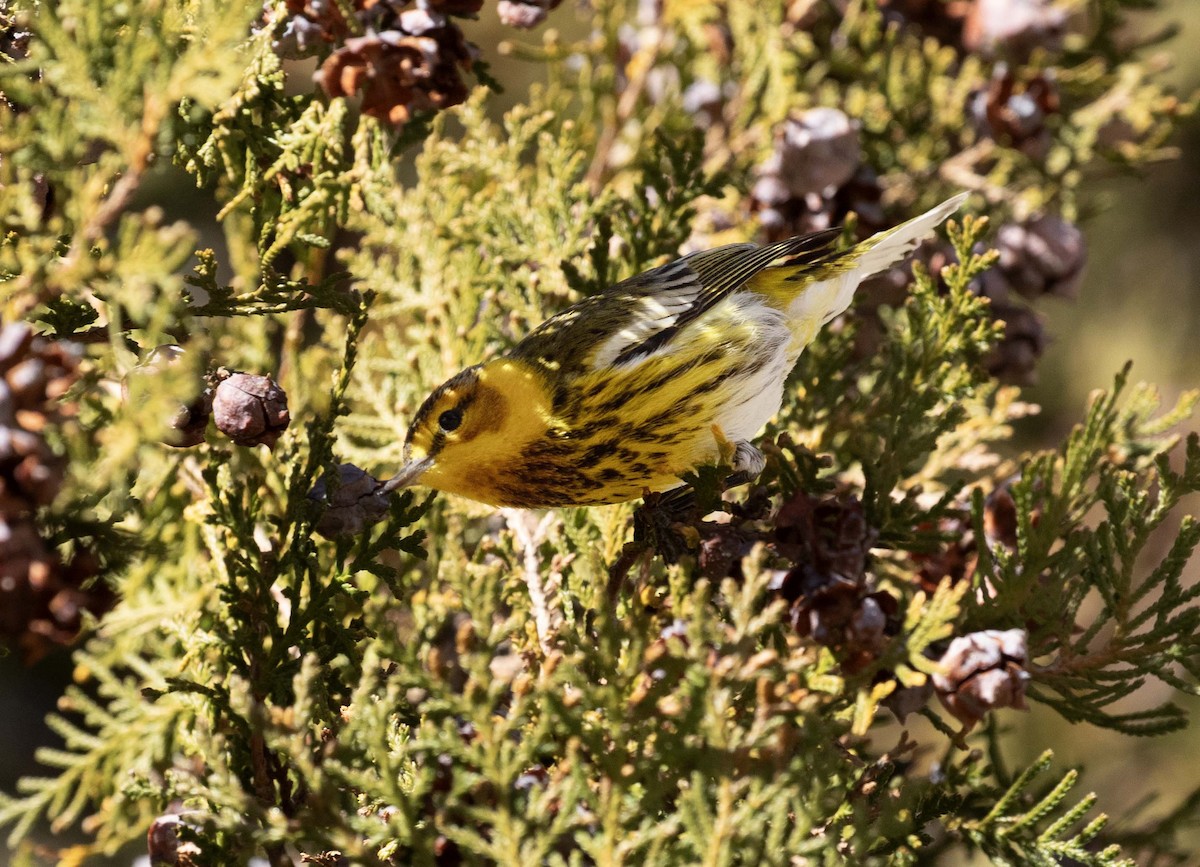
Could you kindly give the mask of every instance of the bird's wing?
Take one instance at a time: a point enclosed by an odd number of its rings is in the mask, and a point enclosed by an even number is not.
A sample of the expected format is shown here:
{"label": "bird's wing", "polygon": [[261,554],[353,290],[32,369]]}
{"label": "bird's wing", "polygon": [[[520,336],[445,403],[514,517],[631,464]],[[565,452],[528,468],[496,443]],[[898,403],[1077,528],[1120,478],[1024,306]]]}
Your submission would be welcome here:
{"label": "bird's wing", "polygon": [[841,229],[830,229],[763,247],[748,243],[734,244],[688,255],[617,284],[547,320],[514,348],[512,354],[562,370],[600,369],[631,364],[665,347],[675,335],[728,295],[745,285],[753,276],[774,263],[800,266],[829,256]]}

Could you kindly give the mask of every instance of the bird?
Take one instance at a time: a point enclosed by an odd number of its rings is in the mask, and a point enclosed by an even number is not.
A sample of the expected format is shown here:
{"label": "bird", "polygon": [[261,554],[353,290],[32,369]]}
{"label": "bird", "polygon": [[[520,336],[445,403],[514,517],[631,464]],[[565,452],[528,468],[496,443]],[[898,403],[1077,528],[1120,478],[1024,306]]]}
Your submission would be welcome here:
{"label": "bird", "polygon": [[847,309],[860,282],[899,263],[965,202],[962,192],[917,217],[841,251],[835,248],[842,229],[828,229],[767,245],[737,243],[692,253],[617,283],[547,319],[504,354],[466,368],[432,391],[416,411],[406,436],[400,470],[384,484],[381,494],[417,484],[498,507],[551,508],[621,503],[683,486],[683,476],[705,463],[728,462],[737,481],[750,481],[765,467],[765,458],[751,441],[781,408],[786,378],[819,329]]}

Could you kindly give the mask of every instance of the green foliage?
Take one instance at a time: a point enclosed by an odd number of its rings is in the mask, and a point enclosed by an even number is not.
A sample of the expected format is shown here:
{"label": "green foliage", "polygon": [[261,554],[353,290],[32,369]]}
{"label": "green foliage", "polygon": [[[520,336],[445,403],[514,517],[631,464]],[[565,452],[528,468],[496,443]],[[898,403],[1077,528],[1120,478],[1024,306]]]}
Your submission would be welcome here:
{"label": "green foliage", "polygon": [[[1195,692],[1198,660],[1194,639],[1200,611],[1195,603],[1200,591],[1181,582],[1182,571],[1200,539],[1194,518],[1184,516],[1166,555],[1152,567],[1145,564],[1147,546],[1155,530],[1163,525],[1183,497],[1200,489],[1200,439],[1189,435],[1181,472],[1172,471],[1167,453],[1176,439],[1160,435],[1178,419],[1188,416],[1199,395],[1185,393],[1176,409],[1155,418],[1158,399],[1153,389],[1138,387],[1123,408],[1116,400],[1127,379],[1124,371],[1112,392],[1095,396],[1085,422],[1073,432],[1060,452],[1029,458],[1012,490],[1019,517],[1015,549],[997,546],[981,557],[981,573],[993,592],[977,598],[968,621],[974,627],[1031,623],[1032,655],[1050,659],[1038,667],[1033,694],[1073,721],[1085,721],[1142,736],[1184,727],[1187,716],[1172,703],[1126,713],[1112,712],[1112,706],[1152,678],[1186,692]],[[1090,614],[1087,629],[1077,630],[1079,611],[1089,599],[1099,597],[1100,611]],[[981,525],[983,504],[977,496],[974,511]],[[1098,508],[1103,518],[1096,524],[1092,512]]]}
{"label": "green foliage", "polygon": [[[247,6],[235,3],[125,4],[114,7],[72,2],[36,7],[36,38],[30,41],[29,57],[0,68],[0,84],[9,102],[3,107],[4,197],[5,228],[17,237],[6,249],[4,271],[12,275],[4,289],[5,302],[51,301],[61,293],[75,298],[83,285],[109,300],[113,321],[144,328],[159,293],[178,298],[179,272],[194,248],[192,233],[185,226],[161,226],[153,211],[128,212],[132,196],[172,136],[175,108],[183,102],[210,109],[231,92],[241,76],[240,61],[248,21]],[[39,183],[71,195],[43,221],[36,197]],[[214,64],[217,55],[233,60]]]}
{"label": "green foliage", "polygon": [[[28,57],[0,67],[0,200],[4,312],[86,347],[82,375],[66,399],[78,413],[47,435],[70,466],[65,494],[37,514],[53,545],[95,544],[119,603],[86,629],[74,678],[50,724],[64,743],[38,755],[51,772],[0,798],[0,819],[15,846],[43,823],[88,831],[87,854],[114,854],[170,811],[208,863],[317,861],[371,864],[935,864],[977,855],[998,864],[1122,864],[1174,851],[1198,799],[1134,833],[1106,825],[1095,796],[1073,797],[1077,771],[1051,771],[1049,754],[1014,776],[1002,766],[1004,702],[957,729],[929,701],[951,639],[990,630],[1025,630],[1027,695],[1072,721],[1150,736],[1187,723],[1175,702],[1132,712],[1122,702],[1145,684],[1196,693],[1197,587],[1183,576],[1200,529],[1179,507],[1200,485],[1200,439],[1189,438],[1174,468],[1172,427],[1189,416],[1195,397],[1160,415],[1153,390],[1117,380],[1058,451],[1011,457],[1012,423],[1029,409],[984,366],[1005,335],[979,285],[993,263],[984,220],[970,215],[950,227],[951,264],[935,273],[919,265],[900,298],[834,325],[803,356],[764,444],[770,463],[760,483],[718,499],[722,470],[698,468],[697,499],[721,507],[721,521],[666,519],[678,557],[630,546],[632,506],[565,510],[542,517],[405,492],[361,535],[323,539],[313,485],[346,461],[386,474],[399,464],[407,420],[433,383],[511,346],[547,315],[684,250],[754,237],[759,206],[747,192],[781,122],[798,109],[832,105],[859,120],[864,165],[878,176],[882,215],[898,220],[966,185],[994,218],[1023,217],[1052,201],[1073,215],[1103,157],[1134,167],[1156,158],[1181,109],[1135,52],[1112,41],[1134,2],[1099,2],[1092,33],[1019,65],[1027,80],[1056,64],[1064,107],[1048,123],[1049,149],[1041,160],[970,122],[969,99],[998,73],[997,63],[884,17],[874,3],[817,4],[803,23],[782,3],[671,3],[629,43],[633,2],[592,3],[587,40],[515,47],[544,64],[547,82],[497,119],[482,88],[464,105],[397,134],[340,99],[326,100],[276,54],[246,4],[152,0],[107,4],[67,0],[17,9],[32,33]],[[293,424],[271,451],[217,439],[187,451],[162,445],[163,426],[217,368],[270,372],[287,390]],[[138,198],[170,162],[216,204],[220,227],[168,223]],[[707,80],[723,94],[709,125],[684,108],[684,91]],[[168,342],[185,347],[178,364],[157,370],[150,352]],[[1137,128],[1115,148],[1100,143],[1113,116]],[[1013,502],[1013,526],[996,526],[1003,497]],[[844,622],[812,600],[845,600]]]}
{"label": "green foliage", "polygon": [[1064,838],[1064,833],[1080,824],[1095,804],[1095,794],[1089,794],[1073,805],[1065,806],[1064,802],[1077,781],[1078,773],[1071,770],[1050,787],[1031,791],[1035,779],[1050,767],[1053,756],[1048,752],[1041,756],[1002,792],[987,816],[962,824],[962,830],[969,843],[989,856],[995,863],[1044,865],[1052,867],[1067,859],[1086,865],[1130,867],[1134,862],[1120,857],[1120,848],[1115,845],[1096,850],[1089,846],[1100,834],[1107,823],[1107,817],[1100,815],[1090,820],[1071,836]]}

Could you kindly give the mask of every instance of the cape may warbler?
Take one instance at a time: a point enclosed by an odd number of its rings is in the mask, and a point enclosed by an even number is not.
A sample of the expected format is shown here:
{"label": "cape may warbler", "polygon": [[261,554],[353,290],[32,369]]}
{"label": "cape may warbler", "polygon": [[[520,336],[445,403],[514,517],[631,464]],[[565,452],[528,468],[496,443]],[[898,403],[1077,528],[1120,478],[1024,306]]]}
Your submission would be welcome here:
{"label": "cape may warbler", "polygon": [[749,442],[780,408],[785,378],[820,327],[846,309],[859,282],[896,264],[964,202],[962,193],[921,216],[838,253],[832,249],[841,230],[833,229],[762,247],[746,242],[694,253],[614,285],[545,321],[505,355],[464,370],[433,391],[417,411],[407,435],[404,466],[386,485],[387,491],[417,483],[494,505],[528,507],[608,504],[680,486],[680,475],[705,462],[714,462],[733,445],[733,470],[745,479],[758,474],[765,461]]}

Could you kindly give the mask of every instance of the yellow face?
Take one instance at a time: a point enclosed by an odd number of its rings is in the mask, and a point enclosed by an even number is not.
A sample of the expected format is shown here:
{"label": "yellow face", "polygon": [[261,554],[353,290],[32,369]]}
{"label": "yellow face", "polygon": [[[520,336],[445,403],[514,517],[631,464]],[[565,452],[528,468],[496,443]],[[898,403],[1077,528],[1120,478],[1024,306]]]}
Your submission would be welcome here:
{"label": "yellow face", "polygon": [[435,390],[417,411],[405,442],[405,465],[389,484],[389,489],[418,484],[493,504],[503,501],[500,491],[518,463],[523,446],[544,434],[549,425],[549,401],[539,378],[518,362],[501,359],[463,371]]}

